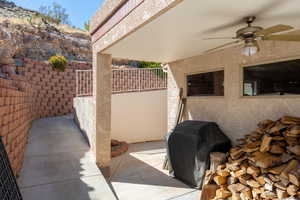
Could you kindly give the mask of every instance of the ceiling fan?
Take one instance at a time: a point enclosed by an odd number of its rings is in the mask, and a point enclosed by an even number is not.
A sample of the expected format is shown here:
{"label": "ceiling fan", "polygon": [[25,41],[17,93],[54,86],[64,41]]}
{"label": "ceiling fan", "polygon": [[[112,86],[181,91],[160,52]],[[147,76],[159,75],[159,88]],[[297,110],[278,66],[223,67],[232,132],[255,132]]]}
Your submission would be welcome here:
{"label": "ceiling fan", "polygon": [[256,17],[254,16],[249,16],[244,19],[247,24],[247,26],[236,31],[236,35],[235,37],[231,37],[207,38],[205,39],[232,39],[236,41],[230,42],[212,49],[206,51],[206,52],[210,52],[216,50],[229,46],[241,44],[244,44],[244,47],[242,49],[242,54],[247,56],[251,56],[255,54],[259,51],[259,46],[257,42],[259,40],[268,40],[291,41],[299,41],[300,43],[300,35],[278,34],[273,34],[294,29],[292,26],[279,24],[265,29],[259,26],[252,26],[252,23],[255,21]]}

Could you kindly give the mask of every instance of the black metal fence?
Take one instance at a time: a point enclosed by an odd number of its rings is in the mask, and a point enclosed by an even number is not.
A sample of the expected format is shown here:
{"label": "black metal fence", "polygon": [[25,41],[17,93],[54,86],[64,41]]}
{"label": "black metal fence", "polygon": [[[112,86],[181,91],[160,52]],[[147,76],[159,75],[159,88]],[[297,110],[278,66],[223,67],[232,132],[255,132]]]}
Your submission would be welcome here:
{"label": "black metal fence", "polygon": [[22,200],[22,199],[19,188],[17,184],[16,179],[11,168],[7,153],[6,154],[5,148],[2,141],[2,139],[0,136],[0,200]]}

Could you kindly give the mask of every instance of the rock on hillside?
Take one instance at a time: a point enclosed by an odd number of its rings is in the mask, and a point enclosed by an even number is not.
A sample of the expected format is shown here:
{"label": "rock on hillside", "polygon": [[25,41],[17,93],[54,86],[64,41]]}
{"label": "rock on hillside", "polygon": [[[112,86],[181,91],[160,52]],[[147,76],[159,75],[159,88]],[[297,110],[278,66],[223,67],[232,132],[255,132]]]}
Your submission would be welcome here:
{"label": "rock on hillside", "polygon": [[17,6],[13,3],[10,3],[4,0],[0,0],[0,65],[11,64],[15,63],[18,59],[27,58],[35,60],[48,60],[53,55],[59,54],[63,55],[71,61],[79,61],[90,62],[92,61],[91,42],[89,34],[81,30],[75,29],[65,25],[59,25],[44,19],[42,15],[37,12],[25,9]]}

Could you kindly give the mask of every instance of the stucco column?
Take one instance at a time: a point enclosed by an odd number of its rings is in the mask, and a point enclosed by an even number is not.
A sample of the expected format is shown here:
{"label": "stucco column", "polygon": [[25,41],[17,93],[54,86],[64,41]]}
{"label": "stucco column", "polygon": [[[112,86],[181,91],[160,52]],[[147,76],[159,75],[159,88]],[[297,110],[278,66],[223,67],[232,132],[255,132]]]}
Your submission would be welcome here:
{"label": "stucco column", "polygon": [[95,106],[96,134],[96,161],[99,167],[106,170],[106,169],[109,174],[109,168],[111,157],[111,68],[112,60],[111,55],[96,53],[94,53],[93,65],[94,75],[94,88]]}

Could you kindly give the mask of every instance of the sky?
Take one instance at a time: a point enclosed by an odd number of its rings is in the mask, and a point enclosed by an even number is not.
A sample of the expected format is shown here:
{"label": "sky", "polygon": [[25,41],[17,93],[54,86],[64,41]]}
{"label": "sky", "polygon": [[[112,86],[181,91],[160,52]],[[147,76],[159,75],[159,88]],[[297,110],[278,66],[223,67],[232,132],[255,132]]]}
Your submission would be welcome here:
{"label": "sky", "polygon": [[83,29],[84,25],[84,23],[90,19],[100,7],[101,3],[102,4],[103,0],[12,0],[16,5],[33,10],[39,11],[38,10],[41,5],[52,5],[53,1],[59,4],[63,7],[66,8],[67,14],[69,14],[69,19],[71,22],[71,24],[75,26]]}

